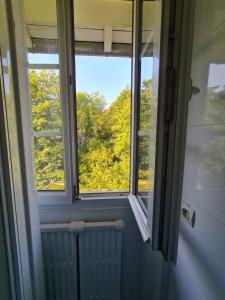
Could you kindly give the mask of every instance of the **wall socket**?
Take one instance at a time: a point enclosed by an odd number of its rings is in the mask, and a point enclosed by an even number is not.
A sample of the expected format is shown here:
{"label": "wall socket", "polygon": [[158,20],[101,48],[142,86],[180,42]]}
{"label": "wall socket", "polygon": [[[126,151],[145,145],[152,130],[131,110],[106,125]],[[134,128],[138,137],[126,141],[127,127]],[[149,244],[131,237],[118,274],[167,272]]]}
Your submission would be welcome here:
{"label": "wall socket", "polygon": [[187,203],[183,201],[182,200],[181,207],[181,217],[193,228],[195,224],[195,210]]}

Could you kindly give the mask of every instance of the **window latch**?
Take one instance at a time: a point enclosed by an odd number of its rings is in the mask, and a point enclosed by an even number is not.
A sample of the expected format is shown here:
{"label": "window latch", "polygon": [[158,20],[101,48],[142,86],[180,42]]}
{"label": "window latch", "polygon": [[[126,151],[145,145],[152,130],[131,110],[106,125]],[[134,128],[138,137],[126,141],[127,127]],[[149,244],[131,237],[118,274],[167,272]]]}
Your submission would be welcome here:
{"label": "window latch", "polygon": [[78,192],[78,187],[75,183],[73,186],[73,196],[75,200],[79,199]]}

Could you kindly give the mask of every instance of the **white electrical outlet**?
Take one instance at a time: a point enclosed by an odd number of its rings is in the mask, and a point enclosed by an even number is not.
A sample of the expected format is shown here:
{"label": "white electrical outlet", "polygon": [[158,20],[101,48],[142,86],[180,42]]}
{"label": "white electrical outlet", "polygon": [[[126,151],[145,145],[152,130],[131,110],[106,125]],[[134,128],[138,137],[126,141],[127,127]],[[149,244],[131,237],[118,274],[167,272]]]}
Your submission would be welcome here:
{"label": "white electrical outlet", "polygon": [[191,227],[194,227],[195,221],[195,210],[187,203],[183,201],[182,200],[181,207],[181,215],[184,220],[189,223],[190,226],[191,224]]}

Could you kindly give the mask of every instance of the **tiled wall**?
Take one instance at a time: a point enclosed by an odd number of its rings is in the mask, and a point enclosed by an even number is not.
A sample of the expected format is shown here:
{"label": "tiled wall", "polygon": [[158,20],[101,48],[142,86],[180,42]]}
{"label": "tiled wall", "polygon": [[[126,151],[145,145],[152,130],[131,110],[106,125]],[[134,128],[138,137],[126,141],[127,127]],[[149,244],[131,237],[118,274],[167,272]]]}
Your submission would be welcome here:
{"label": "tiled wall", "polygon": [[169,277],[169,299],[173,300],[177,299],[182,300],[190,299],[195,300],[225,300],[225,294],[225,1],[196,0],[194,38],[192,68],[192,75],[193,85],[200,89],[199,94],[192,96],[189,107],[189,113],[184,176],[183,191],[183,199],[195,209],[196,215],[196,223],[194,229],[182,220],[180,231],[177,268],[173,267]]}

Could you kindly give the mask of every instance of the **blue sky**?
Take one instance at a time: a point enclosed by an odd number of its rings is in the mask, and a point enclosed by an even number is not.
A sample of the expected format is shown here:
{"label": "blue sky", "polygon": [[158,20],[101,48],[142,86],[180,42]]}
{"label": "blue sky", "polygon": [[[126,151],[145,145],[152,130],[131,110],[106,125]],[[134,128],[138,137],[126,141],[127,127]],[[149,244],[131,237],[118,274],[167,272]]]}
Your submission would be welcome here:
{"label": "blue sky", "polygon": [[121,90],[126,86],[130,86],[131,78],[131,59],[129,58],[102,57],[86,56],[77,56],[76,59],[76,73],[77,91],[84,91],[89,92],[98,91],[104,96],[107,103],[111,103],[118,95]]}
{"label": "blue sky", "polygon": [[210,87],[221,86],[221,87],[225,86],[225,64],[210,64],[209,68],[208,85]]}
{"label": "blue sky", "polygon": [[[131,59],[129,58],[112,57],[90,56],[76,56],[76,77],[77,91],[84,91],[89,93],[98,91],[104,96],[107,103],[110,104],[117,97],[121,90],[127,86],[131,86]],[[58,56],[55,54],[29,54],[29,64],[58,64]],[[152,58],[144,58],[142,65],[142,80],[148,78],[152,78]]]}

